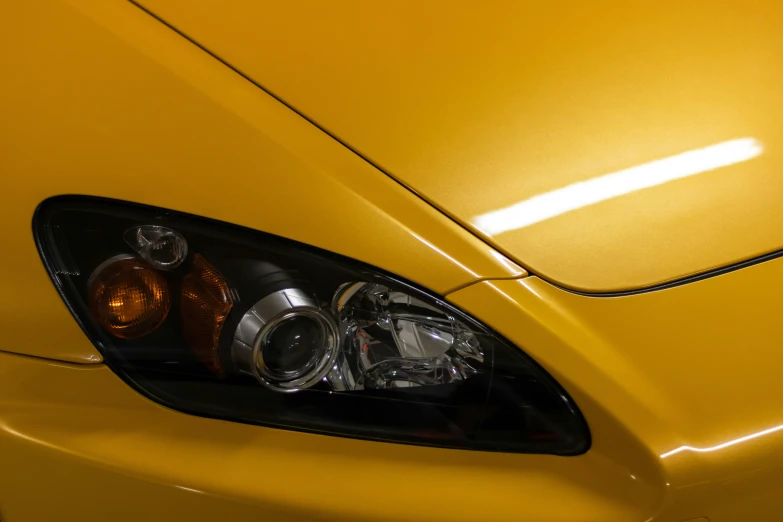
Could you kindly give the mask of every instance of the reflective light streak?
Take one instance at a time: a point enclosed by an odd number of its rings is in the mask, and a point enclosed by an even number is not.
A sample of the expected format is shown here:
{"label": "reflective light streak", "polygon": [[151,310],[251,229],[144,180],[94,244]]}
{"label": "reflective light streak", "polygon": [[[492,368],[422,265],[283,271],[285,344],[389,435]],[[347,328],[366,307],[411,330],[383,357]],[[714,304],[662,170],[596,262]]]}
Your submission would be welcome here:
{"label": "reflective light streak", "polygon": [[502,254],[498,252],[493,249],[489,249],[490,254],[512,273],[513,276],[520,276],[523,272],[522,270]]}
{"label": "reflective light streak", "polygon": [[489,236],[525,227],[574,210],[633,192],[752,159],[763,152],[763,145],[755,138],[741,138],[682,153],[574,184],[536,196],[510,206],[477,216],[471,220],[472,224]]}
{"label": "reflective light streak", "polygon": [[474,277],[479,277],[478,274],[471,270],[466,266],[458,261],[453,257],[449,255],[445,252],[416,234],[411,232],[411,235],[424,244],[447,259],[467,272]]}
{"label": "reflective light streak", "polygon": [[187,487],[178,485],[174,486],[179,489],[183,490],[200,494],[204,494],[204,492],[203,491]]}
{"label": "reflective light streak", "polygon": [[775,427],[755,433],[735,439],[726,442],[715,446],[704,448],[697,448],[689,446],[682,446],[680,447],[660,455],[661,458],[665,458],[684,451],[689,451],[702,453],[715,451],[764,436],[773,433],[783,430],[783,424]]}

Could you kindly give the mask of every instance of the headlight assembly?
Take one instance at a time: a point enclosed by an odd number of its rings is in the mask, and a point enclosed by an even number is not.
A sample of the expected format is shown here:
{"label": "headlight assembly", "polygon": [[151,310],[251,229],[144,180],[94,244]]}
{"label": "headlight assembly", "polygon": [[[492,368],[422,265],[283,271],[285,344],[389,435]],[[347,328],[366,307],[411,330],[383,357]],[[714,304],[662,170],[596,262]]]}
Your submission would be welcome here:
{"label": "headlight assembly", "polygon": [[193,414],[267,426],[370,439],[457,448],[570,455],[587,451],[590,436],[583,418],[563,389],[524,353],[475,320],[425,290],[361,263],[275,236],[166,210],[95,198],[61,197],[44,201],[35,215],[34,230],[43,260],[68,307],[113,370],[142,393],[166,406]]}

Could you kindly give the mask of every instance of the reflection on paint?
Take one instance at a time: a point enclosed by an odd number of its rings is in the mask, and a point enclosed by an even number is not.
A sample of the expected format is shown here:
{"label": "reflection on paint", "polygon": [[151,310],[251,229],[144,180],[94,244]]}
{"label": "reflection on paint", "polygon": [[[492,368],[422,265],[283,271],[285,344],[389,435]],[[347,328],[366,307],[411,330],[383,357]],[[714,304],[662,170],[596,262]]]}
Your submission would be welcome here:
{"label": "reflection on paint", "polygon": [[489,249],[490,254],[497,260],[506,268],[510,271],[512,276],[520,276],[523,272],[521,269],[502,254],[498,252],[493,249]]}
{"label": "reflection on paint", "polygon": [[570,185],[476,217],[471,220],[472,224],[487,235],[492,236],[508,231],[522,228],[574,210],[633,192],[752,159],[763,152],[763,145],[755,138],[743,138],[724,142],[661,159]]}
{"label": "reflection on paint", "polygon": [[778,431],[783,430],[783,424],[775,427],[735,439],[726,442],[715,446],[704,448],[697,448],[689,446],[682,446],[661,455],[660,458],[665,458],[684,451],[689,451],[702,453],[715,451],[764,436]]}
{"label": "reflection on paint", "polygon": [[412,236],[424,244],[447,259],[467,272],[474,277],[479,277],[478,274],[471,270],[466,266],[458,261],[453,257],[449,255],[445,252],[426,240],[416,234],[411,232]]}
{"label": "reflection on paint", "polygon": [[192,488],[179,485],[174,486],[179,489],[184,490],[190,492],[201,494],[204,494],[204,492],[200,490]]}

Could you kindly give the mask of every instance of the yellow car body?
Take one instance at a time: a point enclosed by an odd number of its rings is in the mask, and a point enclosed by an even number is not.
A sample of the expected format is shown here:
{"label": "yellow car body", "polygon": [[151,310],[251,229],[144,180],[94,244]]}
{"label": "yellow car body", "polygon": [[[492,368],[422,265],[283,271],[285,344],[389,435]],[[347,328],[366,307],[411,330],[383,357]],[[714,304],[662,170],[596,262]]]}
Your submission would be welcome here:
{"label": "yellow car body", "polygon": [[[0,262],[0,521],[359,520],[691,521],[774,521],[783,513],[783,319],[783,230],[781,158],[783,103],[783,11],[779,2],[494,2],[461,5],[444,2],[268,2],[200,0],[35,0],[3,4],[1,20],[0,147],[2,246]],[[138,394],[111,371],[64,305],[40,260],[29,223],[41,201],[63,193],[101,196],[173,209],[283,236],[368,263],[428,288],[498,331],[542,365],[572,396],[589,425],[593,445],[579,456],[508,454],[412,446],[286,431],[194,416],[168,409]]]}

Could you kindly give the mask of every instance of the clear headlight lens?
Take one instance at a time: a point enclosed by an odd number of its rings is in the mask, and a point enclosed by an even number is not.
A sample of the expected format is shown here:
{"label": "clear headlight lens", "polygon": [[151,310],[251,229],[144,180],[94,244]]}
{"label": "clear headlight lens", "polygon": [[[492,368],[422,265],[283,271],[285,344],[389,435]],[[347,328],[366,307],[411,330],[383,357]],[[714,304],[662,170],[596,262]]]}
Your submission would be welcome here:
{"label": "clear headlight lens", "polygon": [[465,380],[476,375],[485,364],[485,355],[478,339],[469,326],[461,322],[453,315],[403,291],[396,290],[387,285],[374,283],[350,283],[336,293],[336,310],[343,335],[343,356],[346,361],[329,378],[337,389],[384,389],[447,384]]}
{"label": "clear headlight lens", "polygon": [[41,256],[68,306],[113,370],[148,397],[184,412],[242,422],[362,438],[469,449],[578,455],[589,447],[589,432],[580,413],[562,388],[525,354],[470,317],[430,293],[360,263],[270,235],[160,209],[90,198],[65,197],[48,200],[39,207],[34,225]]}

